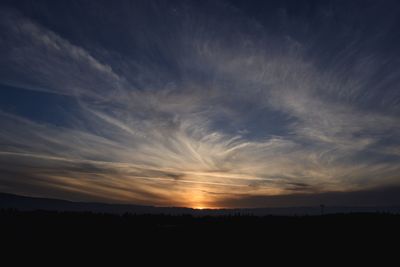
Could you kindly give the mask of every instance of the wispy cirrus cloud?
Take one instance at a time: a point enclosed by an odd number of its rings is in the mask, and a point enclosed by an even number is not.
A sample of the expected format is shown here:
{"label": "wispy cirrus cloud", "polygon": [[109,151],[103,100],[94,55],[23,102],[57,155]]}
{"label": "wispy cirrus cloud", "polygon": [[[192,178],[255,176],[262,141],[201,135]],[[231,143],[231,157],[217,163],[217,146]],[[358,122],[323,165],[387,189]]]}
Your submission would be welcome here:
{"label": "wispy cirrus cloud", "polygon": [[[397,63],[375,46],[378,40],[368,40],[364,46],[358,44],[360,37],[347,36],[348,42],[337,49],[318,39],[320,32],[308,33],[312,38],[295,37],[299,29],[292,26],[278,34],[270,31],[268,23],[253,18],[229,3],[208,3],[198,6],[190,2],[164,6],[156,3],[151,6],[138,2],[132,9],[141,10],[142,16],[132,18],[118,5],[113,8],[120,16],[110,16],[108,24],[120,26],[124,33],[117,33],[105,27],[104,32],[112,38],[118,36],[122,42],[105,41],[102,36],[90,28],[96,20],[79,18],[88,28],[70,28],[63,34],[13,8],[1,8],[0,26],[3,33],[1,37],[0,82],[14,90],[35,92],[38,96],[55,94],[71,100],[68,104],[61,104],[68,112],[60,126],[7,110],[0,113],[0,166],[4,175],[0,181],[4,191],[41,195],[59,194],[66,198],[105,200],[159,205],[214,206],[241,195],[254,196],[358,190],[398,184],[400,135],[398,111],[398,97],[392,86],[400,78],[395,67]],[[281,24],[287,27],[296,21],[312,25],[303,18],[282,17]],[[327,63],[324,58],[327,51],[342,57]],[[150,23],[143,16],[160,15]],[[326,51],[312,50],[318,45],[325,45]],[[317,18],[329,24],[330,16]],[[105,7],[103,3],[98,6],[99,15]],[[36,104],[46,106],[48,99]],[[24,105],[19,99],[15,105]]]}

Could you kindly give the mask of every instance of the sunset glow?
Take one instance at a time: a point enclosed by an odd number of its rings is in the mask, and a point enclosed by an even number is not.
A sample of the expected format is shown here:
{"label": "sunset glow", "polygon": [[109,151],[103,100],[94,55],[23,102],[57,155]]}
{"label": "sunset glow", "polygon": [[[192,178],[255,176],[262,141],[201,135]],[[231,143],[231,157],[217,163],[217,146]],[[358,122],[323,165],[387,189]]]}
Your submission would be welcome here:
{"label": "sunset glow", "polygon": [[[56,1],[39,0],[33,4],[28,1],[7,1],[0,8],[0,192],[81,201],[95,201],[144,205],[190,207],[195,209],[300,205],[319,205],[321,201],[337,205],[370,204],[381,197],[371,197],[370,193],[400,186],[400,47],[399,22],[400,6],[393,1],[376,1],[375,6],[360,2],[361,9],[344,1],[305,2],[301,1],[227,1],[89,1],[65,2],[60,9]],[[334,199],[330,194],[342,196]]]}

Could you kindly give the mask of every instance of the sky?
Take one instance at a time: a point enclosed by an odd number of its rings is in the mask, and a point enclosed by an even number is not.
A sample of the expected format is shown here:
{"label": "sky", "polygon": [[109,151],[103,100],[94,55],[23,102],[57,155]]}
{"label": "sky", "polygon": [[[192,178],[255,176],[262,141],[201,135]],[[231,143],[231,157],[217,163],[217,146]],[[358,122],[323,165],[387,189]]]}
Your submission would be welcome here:
{"label": "sky", "polygon": [[81,201],[95,201],[162,206],[181,206],[197,208],[216,208],[327,205],[400,205],[400,2],[391,0],[283,1],[238,1],[144,0],[16,1],[0,0],[0,192]]}

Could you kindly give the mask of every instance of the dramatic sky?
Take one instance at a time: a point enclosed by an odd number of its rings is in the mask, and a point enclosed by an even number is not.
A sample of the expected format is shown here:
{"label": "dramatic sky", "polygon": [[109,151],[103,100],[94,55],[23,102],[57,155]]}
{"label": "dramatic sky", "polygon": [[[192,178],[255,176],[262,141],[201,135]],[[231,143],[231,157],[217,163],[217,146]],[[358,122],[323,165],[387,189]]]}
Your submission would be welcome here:
{"label": "dramatic sky", "polygon": [[166,206],[211,207],[244,207],[314,205],[324,202],[334,205],[381,205],[400,204],[400,197],[394,197],[400,185],[400,2],[387,0],[287,1],[161,1],[90,0],[74,1],[12,1],[0,0],[0,191],[25,195],[57,198],[80,201],[98,201]]}

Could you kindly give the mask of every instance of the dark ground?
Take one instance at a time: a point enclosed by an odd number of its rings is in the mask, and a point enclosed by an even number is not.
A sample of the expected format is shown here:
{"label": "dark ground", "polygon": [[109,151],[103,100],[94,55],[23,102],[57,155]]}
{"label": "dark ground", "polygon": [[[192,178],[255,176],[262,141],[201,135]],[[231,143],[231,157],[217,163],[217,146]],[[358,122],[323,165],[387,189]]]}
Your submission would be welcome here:
{"label": "dark ground", "polygon": [[391,243],[397,246],[400,235],[400,215],[380,213],[365,213],[343,214],[316,216],[266,216],[262,217],[250,216],[214,216],[196,217],[189,215],[176,216],[162,215],[136,215],[130,214],[118,215],[84,212],[22,211],[11,209],[2,209],[0,213],[0,230],[3,243],[25,246],[55,246],[71,244],[75,247],[85,247],[92,248],[98,246],[106,247],[115,245],[126,244],[133,249],[177,249],[182,246],[187,248],[191,246],[195,247],[201,243],[208,247],[221,248],[240,246],[256,246],[260,248],[279,247],[283,249],[307,246],[331,245],[335,242],[339,248],[370,244],[382,246]]}

